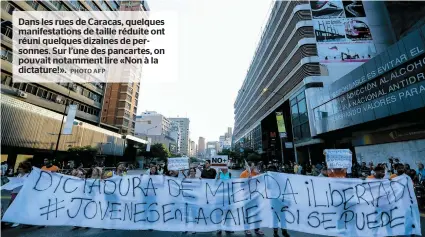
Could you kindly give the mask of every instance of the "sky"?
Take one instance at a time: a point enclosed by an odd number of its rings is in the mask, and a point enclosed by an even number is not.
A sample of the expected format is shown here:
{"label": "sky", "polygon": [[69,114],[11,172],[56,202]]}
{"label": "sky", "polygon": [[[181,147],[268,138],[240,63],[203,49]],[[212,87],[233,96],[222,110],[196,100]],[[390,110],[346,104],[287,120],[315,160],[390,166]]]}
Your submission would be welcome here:
{"label": "sky", "polygon": [[244,80],[262,32],[262,28],[266,23],[272,0],[159,0],[158,0],[147,0],[151,11],[173,11],[178,17],[178,63],[178,75],[175,80],[167,81],[161,80],[155,81],[157,74],[150,73],[142,74],[142,78],[139,95],[138,114],[147,111],[155,111],[167,117],[188,117],[190,121],[190,138],[197,143],[200,136],[205,137],[207,141],[218,141],[219,137],[227,131],[227,127],[234,127],[234,111],[233,106],[239,90]]}

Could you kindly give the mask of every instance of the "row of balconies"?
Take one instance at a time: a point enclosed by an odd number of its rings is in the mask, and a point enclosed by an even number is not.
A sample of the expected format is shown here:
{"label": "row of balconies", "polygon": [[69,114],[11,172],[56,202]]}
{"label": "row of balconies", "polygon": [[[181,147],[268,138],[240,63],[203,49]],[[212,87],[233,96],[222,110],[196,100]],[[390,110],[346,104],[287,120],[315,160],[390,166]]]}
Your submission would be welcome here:
{"label": "row of balconies", "polygon": [[[270,53],[262,59],[264,60],[262,64],[258,64],[256,69],[251,75],[253,83],[245,87],[244,92],[245,96],[241,98],[242,102],[235,109],[236,116],[241,111],[243,111],[239,114],[244,114],[244,111],[249,104],[251,104],[251,100],[257,98],[264,88],[263,82],[270,80],[269,74],[274,72],[281,66],[280,62],[286,58],[298,41],[304,38],[314,37],[312,23],[308,21],[311,19],[310,12],[309,12],[303,8],[299,7],[300,10],[288,15],[289,21],[282,23],[281,21],[281,27],[279,27],[280,33],[278,38],[271,42],[272,48]],[[303,30],[303,28],[308,28],[311,30],[307,31]],[[299,32],[306,32],[306,34],[299,34]],[[258,83],[259,79],[262,82]]]}

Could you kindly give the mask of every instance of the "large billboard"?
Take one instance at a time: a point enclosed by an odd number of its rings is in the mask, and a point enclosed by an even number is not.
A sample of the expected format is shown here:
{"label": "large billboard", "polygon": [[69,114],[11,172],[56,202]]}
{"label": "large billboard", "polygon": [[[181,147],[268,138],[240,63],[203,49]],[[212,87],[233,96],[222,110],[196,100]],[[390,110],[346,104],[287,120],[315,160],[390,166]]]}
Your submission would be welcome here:
{"label": "large billboard", "polygon": [[324,18],[328,19],[331,18],[345,17],[343,3],[340,1],[310,1],[310,4],[313,18],[317,19]]}
{"label": "large billboard", "polygon": [[350,72],[349,73],[330,85],[326,93],[330,96],[330,100],[314,106],[313,110],[315,124],[316,134],[320,134],[379,119],[424,107],[425,103],[425,45],[419,29],[408,35],[396,44],[390,47],[375,58],[365,63],[360,67]]}
{"label": "large billboard", "polygon": [[332,1],[310,1],[311,13],[312,11],[313,25],[317,44],[319,60],[325,66],[329,63],[361,63],[367,61],[376,55],[376,50],[371,32],[362,1],[345,1],[336,0]]}
{"label": "large billboard", "polygon": [[276,117],[278,129],[279,133],[281,138],[286,137],[287,137],[285,125],[284,120],[283,113],[281,112],[276,112]]}

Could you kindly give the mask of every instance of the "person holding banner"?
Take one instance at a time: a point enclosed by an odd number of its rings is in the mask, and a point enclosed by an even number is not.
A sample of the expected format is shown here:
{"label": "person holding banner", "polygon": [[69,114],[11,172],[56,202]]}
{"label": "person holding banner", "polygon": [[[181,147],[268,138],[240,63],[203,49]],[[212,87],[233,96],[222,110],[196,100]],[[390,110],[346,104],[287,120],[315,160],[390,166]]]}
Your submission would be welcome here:
{"label": "person holding banner", "polygon": [[231,174],[232,173],[228,172],[228,168],[226,167],[222,167],[224,168],[221,168],[217,177],[218,180],[227,180],[231,179]]}
{"label": "person holding banner", "polygon": [[379,165],[374,168],[374,174],[367,177],[369,179],[383,179],[385,175],[385,168],[381,166],[380,167]]}
{"label": "person holding banner", "polygon": [[[18,167],[18,173],[17,178],[21,178],[28,177],[29,173],[30,174],[32,167],[31,163],[28,161],[24,161],[26,162],[21,162]],[[14,188],[11,193],[11,200],[9,204],[9,206],[12,204],[22,187],[23,186],[19,186],[19,187]],[[11,227],[13,228],[19,226],[19,224],[18,223],[14,223]]]}
{"label": "person holding banner", "polygon": [[123,176],[127,174],[125,165],[124,163],[120,163],[117,167],[115,173],[114,171],[114,175],[119,176]]}
{"label": "person holding banner", "polygon": [[[255,165],[255,163],[250,161],[251,162],[248,162],[246,166],[247,166],[245,170],[241,173],[240,178],[251,178],[256,176],[260,174],[259,173],[258,169]],[[264,235],[264,232],[259,229],[261,228],[257,228],[253,231],[258,235]],[[246,230],[245,233],[246,235],[251,236],[252,234],[250,230]],[[246,161],[245,162],[246,164]]]}
{"label": "person holding banner", "polygon": [[154,165],[150,167],[149,174],[147,175],[159,175],[158,170],[157,172],[157,167]]}
{"label": "person holding banner", "polygon": [[246,165],[245,170],[241,173],[240,178],[250,178],[258,175],[259,173],[257,168],[254,163],[255,162],[247,162]]}
{"label": "person holding banner", "polygon": [[98,167],[92,167],[90,171],[88,172],[86,176],[87,178],[96,179],[101,179],[103,178],[102,174],[103,174],[102,168]]}
{"label": "person holding banner", "polygon": [[44,161],[44,166],[40,169],[47,171],[54,172],[58,172],[59,170],[59,168],[55,165],[53,165],[51,160],[47,158],[45,158]]}
{"label": "person holding banner", "polygon": [[417,169],[416,173],[418,177],[418,181],[421,182],[425,182],[425,172],[424,165],[421,163],[416,164],[418,165],[418,169]]}
{"label": "person holding banner", "polygon": [[[189,169],[188,176],[187,176],[183,173],[183,169],[182,172],[185,178],[191,179],[195,179],[197,178],[196,175],[196,169],[193,167]],[[187,234],[188,232],[189,231],[184,231],[183,234]],[[198,232],[192,232],[192,234],[196,234]]]}
{"label": "person holding banner", "polygon": [[[222,167],[224,168],[221,168],[218,175],[217,176],[217,180],[227,180],[231,179],[231,174],[232,173],[228,172],[228,168],[226,167]],[[222,234],[222,230],[218,230],[217,233],[217,235],[221,235]],[[224,231],[227,233],[234,233],[234,231]]]}
{"label": "person holding banner", "polygon": [[145,174],[149,175],[151,171],[151,169],[154,165],[155,166],[157,165],[153,162],[152,161],[149,165],[149,167],[145,172]]}
{"label": "person holding banner", "polygon": [[210,160],[206,160],[205,163],[205,167],[202,171],[201,176],[201,178],[208,179],[215,179],[217,175],[217,173],[215,169],[211,168],[211,162]]}
{"label": "person holding banner", "polygon": [[398,176],[400,176],[404,174],[405,172],[405,166],[401,163],[395,165],[396,171],[396,173],[392,174],[391,175],[389,178],[392,179]]}
{"label": "person holding banner", "polygon": [[[270,164],[267,168],[266,172],[279,172],[277,166],[273,164]],[[282,235],[285,237],[290,237],[290,236],[286,229],[281,229]],[[277,228],[273,228],[273,236],[275,237],[279,237],[278,231],[279,229]]]}

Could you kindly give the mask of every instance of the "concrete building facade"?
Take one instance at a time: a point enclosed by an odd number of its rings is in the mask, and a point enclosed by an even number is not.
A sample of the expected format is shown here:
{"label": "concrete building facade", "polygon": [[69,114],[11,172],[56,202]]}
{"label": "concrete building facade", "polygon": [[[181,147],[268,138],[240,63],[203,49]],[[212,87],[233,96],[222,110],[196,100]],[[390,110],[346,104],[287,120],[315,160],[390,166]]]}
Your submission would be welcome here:
{"label": "concrete building facade", "polygon": [[178,124],[181,134],[181,139],[179,143],[180,145],[180,153],[183,155],[187,155],[187,157],[190,153],[190,149],[189,151],[190,145],[190,130],[189,128],[190,122],[189,118],[182,118],[176,117],[178,118],[169,118],[170,120]]}
{"label": "concrete building facade", "polygon": [[171,121],[163,115],[154,111],[146,111],[136,117],[135,135],[164,135],[162,134],[168,135],[170,134],[172,125],[172,121]]}
{"label": "concrete building facade", "polygon": [[205,138],[203,137],[199,137],[198,142],[198,157],[203,157],[205,154],[206,146],[205,142]]}
{"label": "concrete building facade", "polygon": [[[142,65],[129,64],[124,66],[121,65],[115,69],[109,70],[111,71],[108,75],[110,80],[117,79],[113,77],[119,77],[123,83],[108,83],[106,87],[102,113],[102,122],[106,123],[119,128],[120,133],[125,134],[135,134],[135,127],[140,85]],[[148,19],[149,8],[146,1],[120,1],[119,11],[135,11],[140,12],[140,18]]]}
{"label": "concrete building facade", "polygon": [[[69,75],[63,73],[64,81],[56,83],[37,83],[33,82],[19,83],[14,82],[12,65],[13,53],[12,16],[15,11],[118,11],[123,1],[13,1],[1,1],[1,75],[2,145],[2,161],[6,159],[10,166],[19,161],[17,153],[24,152],[26,157],[35,157],[36,162],[42,163],[43,157],[48,157],[66,154],[67,150],[72,147],[90,146],[99,149],[102,155],[122,156],[124,147],[146,142],[145,141],[131,136],[121,136],[119,128],[112,125],[102,118],[103,106],[105,100],[106,88],[105,84],[100,82],[80,83],[71,82]],[[69,105],[76,105],[77,109],[72,135],[61,136],[60,126],[67,120],[64,116],[68,111]],[[70,69],[76,65],[69,65]]]}
{"label": "concrete building facade", "polygon": [[195,157],[197,153],[197,147],[195,141],[190,140],[190,157]]}
{"label": "concrete building facade", "polygon": [[[378,70],[385,72],[378,66],[402,54],[387,51],[397,43],[397,36],[421,27],[424,20],[424,3],[410,3],[367,1],[356,2],[355,14],[346,1],[323,2],[319,1],[275,1],[249,69],[234,105],[235,120],[234,137],[234,149],[241,152],[247,151],[260,153],[265,161],[279,160],[284,163],[291,161],[313,164],[324,160],[323,149],[330,148],[350,148],[354,154],[357,149],[364,155],[364,148],[357,148],[353,139],[349,133],[345,139],[330,138],[335,131],[354,123],[356,119],[350,115],[353,120],[342,119],[344,125],[328,120],[330,116],[340,116],[341,104],[335,97],[339,97],[363,83],[377,75]],[[420,52],[421,45],[418,41],[416,50]],[[374,67],[376,75],[371,75]],[[413,150],[418,151],[416,142],[415,146]],[[416,14],[408,14],[404,12],[411,12]]]}
{"label": "concrete building facade", "polygon": [[172,154],[179,154],[179,142],[181,137],[180,132],[179,126],[175,122],[170,120],[163,115],[154,111],[147,111],[136,117],[135,136],[143,138],[151,138],[151,144],[159,143],[163,144],[169,149]]}

